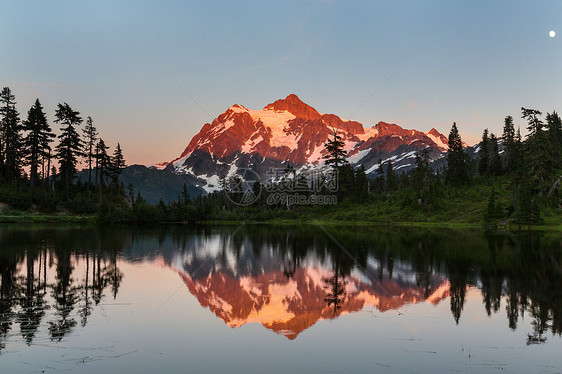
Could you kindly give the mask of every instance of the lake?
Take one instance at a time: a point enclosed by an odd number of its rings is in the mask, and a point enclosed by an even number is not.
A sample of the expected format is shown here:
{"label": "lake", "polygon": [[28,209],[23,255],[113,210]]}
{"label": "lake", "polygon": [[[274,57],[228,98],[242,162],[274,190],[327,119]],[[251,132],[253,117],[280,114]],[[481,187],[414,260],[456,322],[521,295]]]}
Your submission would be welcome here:
{"label": "lake", "polygon": [[562,233],[538,232],[484,234],[479,230],[428,229],[390,226],[346,227],[311,225],[291,226],[241,225],[224,226],[158,226],[149,228],[3,225],[0,230],[0,373],[115,373],[236,372],[261,373],[393,373],[498,372],[521,373],[558,373],[562,371]]}

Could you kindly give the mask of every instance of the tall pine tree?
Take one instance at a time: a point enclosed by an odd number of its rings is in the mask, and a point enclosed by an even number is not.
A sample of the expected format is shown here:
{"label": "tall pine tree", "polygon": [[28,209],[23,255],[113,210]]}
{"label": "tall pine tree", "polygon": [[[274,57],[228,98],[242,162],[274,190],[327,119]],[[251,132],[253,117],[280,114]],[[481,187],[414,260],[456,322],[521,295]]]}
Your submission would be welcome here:
{"label": "tall pine tree", "polygon": [[38,169],[40,160],[49,156],[50,150],[50,144],[55,136],[47,121],[47,119],[38,98],[33,106],[29,109],[27,118],[23,123],[23,129],[26,133],[23,141],[24,145],[27,163],[30,169],[30,186],[33,187],[37,185],[38,175]]}
{"label": "tall pine tree", "polygon": [[510,173],[514,171],[516,166],[515,163],[517,157],[517,153],[515,141],[515,131],[512,116],[507,116],[504,121],[503,133],[502,137],[503,141],[503,145],[505,157],[504,158],[504,169],[506,173]]}
{"label": "tall pine tree", "polygon": [[364,200],[368,197],[369,191],[369,181],[366,175],[365,169],[362,164],[358,169],[355,170],[355,196],[360,201]]}
{"label": "tall pine tree", "polygon": [[416,154],[415,163],[415,167],[412,172],[412,183],[417,195],[418,200],[423,203],[427,202],[429,193],[429,188],[431,180],[431,171],[429,167],[430,160],[429,159],[429,154],[426,148],[422,150],[422,151]]}
{"label": "tall pine tree", "polygon": [[490,174],[496,176],[500,175],[502,170],[501,163],[501,159],[499,153],[499,148],[498,141],[495,135],[492,133],[489,140],[488,151],[488,161],[489,165],[488,168]]}
{"label": "tall pine tree", "polygon": [[453,123],[449,136],[448,144],[449,148],[447,155],[447,167],[446,174],[447,182],[453,185],[458,186],[466,184],[468,181],[468,163],[467,157],[463,149],[462,142],[456,123]]}
{"label": "tall pine tree", "polygon": [[110,171],[110,175],[114,184],[118,186],[118,178],[122,171],[125,167],[125,161],[123,153],[119,143],[118,143],[116,148],[111,159]]}
{"label": "tall pine tree", "polygon": [[389,159],[386,163],[387,167],[386,168],[386,189],[392,191],[392,190],[396,190],[398,186],[398,182],[397,177],[394,171],[392,164],[390,160]]}
{"label": "tall pine tree", "polygon": [[488,169],[489,163],[489,142],[488,133],[489,135],[488,129],[485,129],[483,133],[482,140],[479,146],[478,152],[477,152],[479,160],[478,171],[480,175],[484,175],[488,174],[489,168]]}
{"label": "tall pine tree", "polygon": [[107,152],[108,148],[102,138],[100,138],[96,146],[96,182],[98,186],[99,202],[101,203],[102,199],[102,195],[105,176],[106,176],[111,163],[111,159]]}
{"label": "tall pine tree", "polygon": [[542,113],[538,110],[522,108],[522,118],[526,119],[528,123],[528,128],[529,133],[524,144],[524,150],[527,168],[527,177],[531,183],[531,189],[541,195],[550,188],[555,171],[555,162],[553,153],[552,144],[548,138],[547,133],[544,129],[544,123],[539,117]]}
{"label": "tall pine tree", "polygon": [[324,146],[328,153],[324,157],[326,165],[333,165],[333,178],[337,181],[338,189],[338,198],[344,198],[349,192],[349,183],[353,178],[353,171],[350,167],[343,169],[343,166],[349,166],[349,165],[346,159],[347,153],[344,149],[344,143],[338,134],[336,129],[332,129],[332,139],[328,138]]}
{"label": "tall pine tree", "polygon": [[328,153],[323,157],[326,161],[325,162],[326,165],[333,165],[336,170],[341,166],[347,163],[346,157],[347,153],[343,148],[345,143],[341,140],[341,136],[338,135],[336,130],[334,129],[332,134],[333,138],[327,140],[324,146]]}
{"label": "tall pine tree", "polygon": [[21,173],[22,159],[22,128],[20,123],[19,114],[15,106],[15,97],[12,93],[9,87],[4,87],[0,94],[0,137],[1,141],[0,146],[0,166],[3,176],[6,181],[11,181],[19,177]]}
{"label": "tall pine tree", "polygon": [[83,130],[84,140],[84,153],[87,161],[88,167],[88,185],[90,186],[92,182],[92,162],[95,157],[95,148],[98,134],[97,129],[93,126],[93,122],[92,118],[88,115],[85,126]]}
{"label": "tall pine tree", "polygon": [[59,104],[55,114],[56,119],[55,122],[61,125],[61,134],[57,137],[60,139],[59,143],[56,147],[56,156],[59,161],[59,170],[61,183],[65,186],[67,195],[74,176],[77,171],[78,158],[83,155],[82,141],[77,131],[77,127],[83,122],[79,112],[73,110],[67,103]]}
{"label": "tall pine tree", "polygon": [[555,110],[551,113],[547,113],[546,120],[546,124],[548,137],[553,151],[554,156],[554,160],[557,161],[555,167],[559,169],[562,168],[562,121],[560,117]]}

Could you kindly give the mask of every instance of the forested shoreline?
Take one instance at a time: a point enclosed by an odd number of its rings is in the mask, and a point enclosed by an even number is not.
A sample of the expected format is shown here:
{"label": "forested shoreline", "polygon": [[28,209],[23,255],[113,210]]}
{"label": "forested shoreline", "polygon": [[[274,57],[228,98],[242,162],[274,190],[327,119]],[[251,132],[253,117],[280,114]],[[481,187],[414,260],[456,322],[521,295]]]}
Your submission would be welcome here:
{"label": "forested shoreline", "polygon": [[[560,181],[562,174],[562,121],[555,111],[544,115],[536,109],[521,108],[521,116],[527,123],[528,134],[524,137],[515,128],[512,115],[505,117],[502,135],[491,134],[484,129],[482,140],[476,148],[477,159],[470,158],[464,148],[456,123],[451,128],[445,167],[436,167],[423,149],[416,156],[415,167],[407,173],[396,173],[391,161],[379,162],[376,177],[369,179],[363,168],[355,169],[347,162],[341,139],[335,130],[325,145],[326,152],[325,161],[330,173],[338,178],[338,188],[332,191],[313,188],[319,182],[298,174],[290,164],[284,171],[275,186],[289,186],[289,191],[308,203],[292,203],[288,200],[270,198],[276,192],[257,180],[248,191],[229,188],[240,182],[239,177],[222,177],[219,191],[196,197],[190,196],[186,184],[177,201],[149,204],[133,185],[124,186],[118,179],[127,164],[119,142],[112,152],[100,136],[91,117],[84,118],[67,103],[59,103],[54,113],[54,123],[60,126],[59,135],[54,133],[38,98],[28,111],[24,120],[20,118],[15,97],[10,88],[5,87],[0,94],[0,221],[7,222],[45,221],[91,221],[115,223],[153,223],[162,222],[318,220],[380,222],[479,223],[488,228],[512,225],[562,225]],[[336,204],[314,204],[323,196],[334,196]],[[249,191],[253,197],[252,204],[237,204]],[[77,178],[80,162],[87,167],[81,171],[83,178]],[[322,174],[314,178],[327,178]]]}

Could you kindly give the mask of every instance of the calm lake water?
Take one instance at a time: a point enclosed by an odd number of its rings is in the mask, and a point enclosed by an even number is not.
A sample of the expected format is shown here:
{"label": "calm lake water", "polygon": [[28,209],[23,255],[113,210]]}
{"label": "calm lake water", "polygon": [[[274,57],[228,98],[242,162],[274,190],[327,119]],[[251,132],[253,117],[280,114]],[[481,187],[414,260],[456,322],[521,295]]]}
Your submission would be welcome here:
{"label": "calm lake water", "polygon": [[346,228],[330,226],[275,227],[263,225],[199,227],[172,226],[146,229],[2,225],[0,231],[0,373],[56,373],[65,371],[84,373],[173,373],[177,372],[324,373],[426,373],[471,372],[558,373],[562,371],[562,233],[534,233],[486,235],[477,230],[420,229],[393,227]]}

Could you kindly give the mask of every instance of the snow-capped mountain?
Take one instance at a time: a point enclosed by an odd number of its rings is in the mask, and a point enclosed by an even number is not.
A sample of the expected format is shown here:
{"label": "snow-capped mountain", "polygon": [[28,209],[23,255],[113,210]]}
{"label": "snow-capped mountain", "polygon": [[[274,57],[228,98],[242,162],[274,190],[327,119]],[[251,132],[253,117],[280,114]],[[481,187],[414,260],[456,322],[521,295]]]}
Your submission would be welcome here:
{"label": "snow-capped mountain", "polygon": [[267,105],[261,110],[252,110],[237,104],[232,106],[210,123],[205,124],[199,133],[195,135],[179,157],[169,162],[153,165],[154,168],[165,169],[178,174],[187,174],[195,177],[203,188],[208,192],[218,189],[219,177],[234,175],[239,168],[250,168],[264,179],[271,168],[284,168],[290,164],[298,170],[304,167],[309,168],[311,164],[320,167],[324,164],[324,144],[334,130],[341,136],[348,154],[348,161],[355,167],[363,166],[369,176],[374,176],[379,166],[379,160],[383,162],[390,160],[393,164],[395,170],[406,171],[413,167],[416,153],[424,149],[428,149],[429,157],[433,160],[440,158],[447,149],[447,138],[433,128],[427,132],[405,129],[395,124],[380,122],[369,128],[356,121],[346,121],[334,114],[323,114],[301,101],[296,95],[292,94],[284,98]]}

